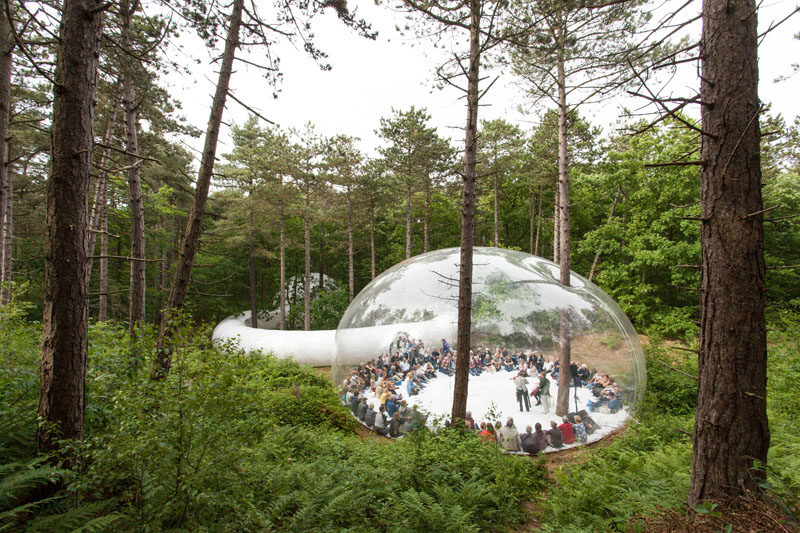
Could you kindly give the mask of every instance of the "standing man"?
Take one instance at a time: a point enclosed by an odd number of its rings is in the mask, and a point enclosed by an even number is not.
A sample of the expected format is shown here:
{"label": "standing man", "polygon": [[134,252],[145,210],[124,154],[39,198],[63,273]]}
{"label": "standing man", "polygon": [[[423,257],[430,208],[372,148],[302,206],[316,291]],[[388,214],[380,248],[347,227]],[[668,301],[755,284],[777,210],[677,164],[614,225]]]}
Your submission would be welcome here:
{"label": "standing man", "polygon": [[451,349],[449,344],[443,337],[442,340],[442,355],[445,355],[451,353]]}
{"label": "standing man", "polygon": [[543,406],[543,412],[548,415],[550,406],[550,394],[549,390],[550,386],[549,380],[544,372],[539,374],[540,379],[539,384],[539,392]]}
{"label": "standing man", "polygon": [[527,386],[528,385],[528,381],[524,374],[524,371],[520,371],[516,377],[513,380],[515,384],[517,400],[520,407],[520,412],[523,412],[523,401],[526,413],[530,411],[530,404]]}

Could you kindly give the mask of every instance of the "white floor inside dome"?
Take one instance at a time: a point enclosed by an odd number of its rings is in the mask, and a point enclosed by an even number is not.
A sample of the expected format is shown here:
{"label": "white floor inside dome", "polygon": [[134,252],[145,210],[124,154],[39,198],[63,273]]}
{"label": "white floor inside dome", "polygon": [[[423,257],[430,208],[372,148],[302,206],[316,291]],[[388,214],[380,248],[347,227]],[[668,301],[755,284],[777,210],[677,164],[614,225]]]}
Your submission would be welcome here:
{"label": "white floor inside dome", "polygon": [[[519,405],[516,399],[516,391],[512,378],[516,377],[517,373],[502,370],[495,373],[484,372],[479,376],[470,376],[467,409],[472,415],[477,424],[483,421],[494,423],[500,420],[504,425],[508,417],[513,417],[516,428],[523,434],[527,425],[534,427],[536,422],[541,423],[543,430],[548,431],[551,419],[561,425],[561,418],[555,415],[555,401],[558,389],[556,382],[550,378],[551,406],[548,414],[543,411],[544,404],[537,406],[534,397],[530,398],[530,412],[520,412]],[[407,400],[409,407],[414,405],[430,414],[431,419],[445,420],[449,418],[451,412],[453,379],[439,372],[418,395],[403,398]],[[629,416],[627,406],[614,413],[603,413],[596,410],[589,414],[600,428],[588,436],[588,443],[597,441],[624,425]],[[576,410],[575,389],[570,388],[570,412],[588,410],[587,401],[593,398],[590,390],[586,388],[578,388],[577,393],[578,398]],[[535,378],[529,377],[528,391],[533,390],[538,382]],[[368,396],[368,402],[373,400],[371,392]],[[575,447],[578,443],[558,449]],[[544,452],[557,451],[549,447]]]}

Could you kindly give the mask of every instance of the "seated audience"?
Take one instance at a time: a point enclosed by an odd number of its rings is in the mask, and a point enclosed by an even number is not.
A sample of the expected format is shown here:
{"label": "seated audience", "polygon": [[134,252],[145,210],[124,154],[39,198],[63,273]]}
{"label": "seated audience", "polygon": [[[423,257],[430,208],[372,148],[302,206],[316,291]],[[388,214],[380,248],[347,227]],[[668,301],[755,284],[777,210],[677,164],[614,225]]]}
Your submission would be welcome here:
{"label": "seated audience", "polygon": [[586,429],[579,415],[576,415],[574,419],[576,423],[572,424],[575,437],[576,440],[581,443],[586,443],[588,439]]}
{"label": "seated audience", "polygon": [[547,437],[549,446],[557,449],[563,447],[564,443],[562,433],[559,429],[557,423],[554,421],[550,421],[551,429],[547,431]]}
{"label": "seated audience", "polygon": [[505,426],[502,426],[498,432],[498,440],[502,448],[508,451],[521,451],[521,442],[519,434],[513,422],[513,418],[509,417]]}
{"label": "seated audience", "polygon": [[364,421],[366,426],[372,429],[374,425],[376,417],[376,412],[374,409],[374,404],[370,402],[368,405],[368,408],[366,412]]}
{"label": "seated audience", "polygon": [[394,413],[389,424],[389,436],[396,438],[401,436],[402,434],[401,428],[403,423],[400,417],[399,413],[395,412]]}
{"label": "seated audience", "polygon": [[575,443],[575,439],[572,425],[566,416],[562,418],[563,423],[557,427],[561,431],[562,435],[563,443],[566,445]]}
{"label": "seated audience", "polygon": [[359,420],[363,422],[365,421],[367,409],[366,399],[363,395],[359,397],[359,401],[357,410],[356,415]]}
{"label": "seated audience", "polygon": [[534,437],[535,441],[535,445],[538,451],[543,451],[547,446],[547,438],[545,433],[542,429],[541,425],[538,421],[535,425]]}
{"label": "seated audience", "polygon": [[494,434],[489,430],[485,421],[480,422],[480,430],[478,436],[486,442],[494,442],[496,439]]}
{"label": "seated audience", "polygon": [[539,451],[536,445],[535,440],[534,434],[532,432],[532,427],[528,425],[525,433],[520,434],[520,439],[522,447],[522,450],[530,454],[535,454]]}
{"label": "seated audience", "polygon": [[374,426],[375,431],[380,434],[384,436],[388,436],[388,423],[386,417],[385,410],[385,406],[381,405],[375,417]]}

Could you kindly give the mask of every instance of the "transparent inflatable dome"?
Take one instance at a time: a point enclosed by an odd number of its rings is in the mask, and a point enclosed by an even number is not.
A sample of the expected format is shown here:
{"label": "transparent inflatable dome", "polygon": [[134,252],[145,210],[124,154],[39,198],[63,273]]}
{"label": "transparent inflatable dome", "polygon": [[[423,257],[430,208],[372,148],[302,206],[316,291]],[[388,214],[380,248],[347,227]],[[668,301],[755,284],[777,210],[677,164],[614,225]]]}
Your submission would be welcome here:
{"label": "transparent inflatable dome", "polygon": [[[475,247],[473,262],[472,360],[467,407],[476,419],[491,421],[516,414],[526,419],[515,423],[522,433],[527,421],[540,421],[547,431],[554,416],[557,388],[552,366],[559,357],[562,320],[566,320],[572,359],[582,377],[570,393],[570,411],[590,410],[592,418],[615,415],[616,427],[640,401],[644,391],[645,369],[641,346],[632,325],[616,303],[596,286],[573,272],[569,288],[560,285],[559,266],[549,261],[514,250]],[[362,395],[369,396],[382,381],[395,381],[393,391],[399,402],[404,400],[436,416],[449,414],[456,347],[459,252],[458,247],[426,253],[397,264],[372,281],[352,302],[340,321],[335,337],[333,376],[336,385],[357,383]],[[532,396],[531,411],[518,412],[527,406],[516,396],[514,379],[522,370],[527,376],[531,393],[538,385],[542,372],[550,381],[552,405],[547,414]],[[606,414],[598,384],[599,377],[607,394],[616,384],[618,401]]]}

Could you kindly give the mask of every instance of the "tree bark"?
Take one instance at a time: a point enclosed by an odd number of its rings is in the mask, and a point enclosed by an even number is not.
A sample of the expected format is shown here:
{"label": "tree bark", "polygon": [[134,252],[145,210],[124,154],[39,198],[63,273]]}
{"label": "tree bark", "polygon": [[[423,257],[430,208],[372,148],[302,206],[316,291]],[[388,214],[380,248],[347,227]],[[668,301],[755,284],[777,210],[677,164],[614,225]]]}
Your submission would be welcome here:
{"label": "tree bark", "polygon": [[476,184],[477,120],[479,105],[480,30],[481,5],[479,0],[470,0],[470,43],[469,64],[467,72],[467,119],[465,129],[465,144],[462,207],[461,242],[458,307],[456,364],[451,419],[454,423],[465,419],[468,392],[469,370],[469,357],[471,337],[472,284],[474,237],[475,196]]}
{"label": "tree bark", "polygon": [[244,0],[234,0],[217,84],[209,119],[193,203],[187,223],[166,307],[162,319],[157,344],[157,355],[152,374],[153,379],[165,378],[171,366],[171,349],[167,344],[172,335],[171,321],[175,312],[183,307],[185,300],[194,259],[198,246],[207,198],[214,167],[219,131],[229,87],[235,53],[239,43],[239,32]]}
{"label": "tree bark", "polygon": [[[131,220],[131,246],[129,312],[129,333],[132,340],[137,338],[137,328],[145,322],[146,284],[146,269],[145,224],[141,182],[138,136],[137,107],[133,76],[129,64],[122,66],[121,71],[123,90],[123,102],[126,131],[127,176],[129,195],[129,208]],[[131,5],[127,0],[120,2],[121,41],[124,48],[131,50],[131,24],[133,16],[138,7],[138,0],[134,0]],[[133,58],[126,58],[127,63]]]}
{"label": "tree bark", "polygon": [[702,107],[702,125],[701,158],[705,163],[701,171],[701,229],[702,263],[700,346],[698,361],[698,397],[693,438],[692,474],[689,497],[690,509],[702,501],[735,497],[746,491],[755,491],[764,477],[770,437],[766,409],[766,381],[765,274],[761,182],[757,50],[757,26],[756,7],[753,0],[704,0],[703,5],[702,66],[701,100],[707,104]]}
{"label": "tree bark", "polygon": [[411,246],[412,238],[412,228],[411,224],[412,212],[412,190],[411,185],[407,185],[406,190],[406,243],[405,258],[408,259],[411,257],[412,244]]}
{"label": "tree bark", "polygon": [[254,211],[252,204],[253,200],[252,196],[253,192],[252,181],[250,187],[250,198],[248,198],[249,210],[248,224],[249,228],[248,239],[249,287],[249,292],[251,312],[251,322],[250,326],[254,328],[258,328],[258,309],[257,302],[256,269],[255,246]]}
{"label": "tree bark", "polygon": [[529,205],[529,252],[531,255],[535,255],[534,241],[535,235],[535,213],[536,201],[534,189],[532,184],[530,188]]}
{"label": "tree bark", "polygon": [[560,190],[558,178],[557,178],[555,186],[554,211],[554,223],[553,246],[553,263],[559,263],[559,239],[560,211],[559,207],[560,195]]}
{"label": "tree bark", "polygon": [[534,255],[539,255],[539,245],[541,229],[542,209],[542,200],[543,194],[540,186],[538,189],[538,207],[537,214],[536,235],[534,247]]}
{"label": "tree bark", "polygon": [[[564,48],[566,36],[565,24],[558,33],[559,42],[558,49],[557,79],[558,91],[558,118],[559,164],[559,204],[560,222],[559,226],[560,242],[560,283],[566,287],[570,286],[570,257],[571,253],[570,244],[569,174],[568,169],[567,146],[567,111]],[[570,318],[567,310],[562,310],[560,314],[560,352],[559,356],[560,366],[558,385],[558,394],[556,404],[556,414],[563,417],[569,410],[570,365],[571,361],[571,343]]]}
{"label": "tree bark", "polygon": [[100,218],[99,226],[100,232],[100,253],[101,257],[99,261],[99,284],[98,321],[103,322],[108,320],[108,310],[109,306],[108,291],[109,282],[108,259],[108,214],[107,185],[101,189]]}
{"label": "tree bark", "polygon": [[[8,172],[5,187],[5,210],[4,221],[2,225],[2,238],[0,241],[0,246],[2,249],[2,263],[1,265],[3,286],[0,292],[0,304],[5,305],[9,303],[11,299],[11,291],[10,284],[13,280],[13,254],[14,232],[14,217],[13,200],[14,188],[13,177]],[[27,166],[29,162],[26,162],[23,174],[27,174]]]}
{"label": "tree bark", "polygon": [[305,198],[304,229],[305,270],[304,271],[304,331],[310,331],[310,309],[311,289],[310,280],[311,276],[310,225],[310,192],[307,188]]}
{"label": "tree bark", "polygon": [[430,209],[431,189],[430,176],[428,176],[425,181],[425,194],[424,217],[423,240],[423,253],[427,253],[429,249],[430,214]]}
{"label": "tree bark", "polygon": [[[594,277],[601,253],[601,250],[598,248],[594,258],[590,272],[588,277],[588,281],[592,282]],[[613,218],[616,207],[622,192],[621,187],[618,187],[616,194],[611,207],[608,219],[609,224]]]}
{"label": "tree bark", "polygon": [[352,302],[354,295],[355,284],[354,275],[354,249],[353,226],[353,214],[351,194],[350,186],[348,184],[346,191],[346,196],[348,216],[348,275],[349,301]]}
{"label": "tree bark", "polygon": [[286,327],[286,246],[285,223],[285,214],[283,196],[283,179],[281,176],[280,181],[280,192],[281,196],[279,200],[280,234],[280,274],[279,291],[280,297],[279,306],[279,329],[283,331]]}
{"label": "tree bark", "polygon": [[6,305],[10,300],[11,295],[8,283],[12,282],[13,220],[13,181],[10,175],[9,161],[9,136],[8,132],[10,111],[13,53],[14,43],[11,31],[11,25],[8,19],[6,9],[2,8],[0,15],[0,281],[3,285],[0,291],[0,304]]}
{"label": "tree bark", "polygon": [[320,226],[321,230],[320,242],[319,247],[319,286],[320,290],[323,290],[324,286],[323,278],[325,269],[325,232],[326,226],[324,220],[321,220]]}
{"label": "tree bark", "polygon": [[[116,126],[117,112],[117,105],[115,102],[112,107],[112,114],[103,137],[104,148],[101,156],[91,209],[89,219],[89,232],[87,238],[87,252],[90,256],[94,254],[94,250],[101,223],[102,210],[106,209],[107,197],[107,180],[108,174],[107,170],[109,162],[113,132]],[[90,281],[93,268],[93,262],[91,259],[87,266],[87,284]]]}
{"label": "tree bark", "polygon": [[374,198],[370,198],[370,256],[371,280],[376,277],[376,261],[375,238],[375,233],[374,206],[375,202]]}
{"label": "tree bark", "polygon": [[499,247],[499,209],[498,186],[498,174],[496,170],[493,177],[493,212],[494,232],[493,239],[494,247]]}
{"label": "tree bark", "polygon": [[51,173],[47,183],[46,201],[47,205],[44,274],[43,337],[41,353],[37,440],[37,447],[40,452],[48,452],[58,447],[59,439],[82,440],[84,433],[85,392],[88,333],[88,286],[86,282],[88,197],[90,181],[93,132],[92,128],[102,17],[99,0],[65,0],[62,7],[53,101]]}

